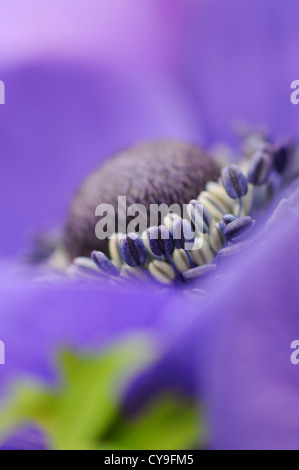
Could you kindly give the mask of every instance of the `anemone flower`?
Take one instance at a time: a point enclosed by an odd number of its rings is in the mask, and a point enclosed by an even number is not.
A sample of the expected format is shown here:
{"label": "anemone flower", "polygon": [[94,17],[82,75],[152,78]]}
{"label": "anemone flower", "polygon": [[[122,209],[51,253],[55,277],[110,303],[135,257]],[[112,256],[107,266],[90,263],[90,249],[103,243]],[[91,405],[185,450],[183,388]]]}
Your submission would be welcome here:
{"label": "anemone flower", "polygon": [[[238,206],[248,187],[234,169],[223,174],[222,184],[233,197],[232,213],[225,213],[213,235],[210,214],[204,212],[204,236],[212,237],[219,253],[207,269],[186,250],[180,259],[173,260],[174,244],[149,245],[156,252],[149,273],[156,279],[168,279],[171,267],[189,263],[188,269],[174,271],[184,287],[190,281],[191,289],[158,286],[141,281],[118,284],[84,260],[66,272],[53,269],[35,247],[34,257],[44,259],[40,265],[25,263],[15,256],[26,248],[28,234],[62,227],[75,187],[109,154],[138,141],[166,138],[186,139],[210,146],[218,139],[229,139],[229,123],[236,117],[268,125],[275,138],[294,136],[297,115],[289,100],[290,84],[296,74],[298,29],[295,19],[299,8],[295,0],[266,2],[229,0],[221,5],[217,2],[136,1],[128,14],[120,0],[112,11],[109,2],[76,1],[72,11],[66,16],[67,2],[47,2],[44,10],[33,0],[24,11],[21,0],[6,5],[0,21],[17,22],[14,36],[4,23],[0,28],[5,50],[1,62],[1,78],[6,84],[6,104],[0,108],[0,147],[4,165],[0,172],[2,225],[0,235],[1,263],[1,340],[5,346],[5,365],[0,365],[1,386],[0,439],[3,449],[123,449],[208,447],[218,449],[267,448],[298,448],[297,386],[298,372],[290,360],[290,345],[296,338],[296,313],[298,309],[296,235],[299,223],[296,173],[291,183],[287,178],[254,228],[248,211],[260,208],[254,187],[261,173],[252,168],[251,199]],[[126,240],[122,253],[138,270],[144,257]],[[94,259],[102,269],[102,257],[94,253]],[[236,147],[227,149],[235,163]],[[171,259],[161,267],[159,256]],[[24,33],[19,23],[33,26]],[[200,196],[205,203],[209,202],[208,194]],[[277,177],[270,187],[277,187]]]}
{"label": "anemone flower", "polygon": [[[190,390],[195,390],[207,406],[207,427],[209,434],[208,446],[213,449],[297,449],[299,428],[298,422],[298,366],[291,359],[292,350],[298,327],[298,285],[296,240],[299,221],[298,203],[299,195],[298,188],[281,202],[257,240],[242,259],[241,264],[236,264],[236,260],[227,259],[222,268],[221,282],[215,280],[214,298],[204,301],[200,314],[178,337],[174,338],[172,344],[159,361],[135,380],[127,393],[125,403],[127,413],[135,411],[157,392],[164,388],[189,386]],[[198,313],[199,306],[193,306]]]}

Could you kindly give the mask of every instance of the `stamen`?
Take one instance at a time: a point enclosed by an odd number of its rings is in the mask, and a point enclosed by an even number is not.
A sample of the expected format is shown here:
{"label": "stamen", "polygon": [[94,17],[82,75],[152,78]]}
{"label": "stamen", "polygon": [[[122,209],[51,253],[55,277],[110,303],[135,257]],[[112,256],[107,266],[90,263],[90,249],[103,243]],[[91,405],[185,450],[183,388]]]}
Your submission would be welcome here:
{"label": "stamen", "polygon": [[178,270],[171,258],[170,255],[172,255],[175,247],[172,235],[171,233],[164,225],[158,226],[160,227],[155,226],[148,229],[148,235],[151,251],[158,256],[162,256],[162,254],[166,258],[173,268],[176,274],[177,279],[181,279],[181,275]]}
{"label": "stamen", "polygon": [[226,191],[229,196],[233,199],[238,199],[245,195],[246,195],[248,188],[248,184],[247,179],[240,169],[236,165],[232,165],[228,167],[225,167],[222,171],[221,175],[223,184]]}
{"label": "stamen", "polygon": [[149,263],[149,271],[154,278],[160,282],[164,284],[170,284],[174,281],[176,280],[176,274],[172,266],[172,265],[165,261],[153,260],[153,261]]}
{"label": "stamen", "polygon": [[120,244],[120,248],[121,254],[125,262],[132,268],[139,267],[143,272],[146,276],[152,280],[152,277],[148,270],[143,266],[147,261],[148,257],[148,253],[144,243],[142,239],[138,235],[134,233],[130,233],[121,239]]}
{"label": "stamen", "polygon": [[208,233],[211,225],[212,223],[212,217],[209,211],[197,200],[191,200],[188,205],[187,208],[187,212],[195,227],[199,232],[200,233]]}
{"label": "stamen", "polygon": [[120,240],[120,248],[121,254],[124,260],[129,266],[134,267],[143,265],[146,261],[148,256],[146,248],[142,240],[137,234],[133,233],[129,233],[129,234]]}
{"label": "stamen", "polygon": [[173,239],[171,233],[164,225],[158,226],[160,227],[155,226],[148,229],[149,241],[152,252],[158,256],[170,256],[173,252],[175,247]]}
{"label": "stamen", "polygon": [[201,278],[210,274],[216,269],[216,265],[214,264],[210,264],[202,266],[201,266],[190,269],[184,272],[183,276],[186,281],[196,280],[195,279]]}
{"label": "stamen", "polygon": [[92,259],[97,266],[98,266],[100,270],[108,274],[109,275],[117,277],[120,275],[119,269],[109,260],[105,254],[99,251],[93,251],[91,255]]}
{"label": "stamen", "polygon": [[278,146],[274,151],[273,158],[273,162],[274,166],[278,173],[283,174],[288,164],[290,156],[290,148],[286,146]]}
{"label": "stamen", "polygon": [[248,190],[248,183],[247,179],[240,169],[236,165],[232,165],[228,167],[225,167],[222,171],[221,176],[223,185],[228,195],[233,199],[239,199],[239,218],[242,210],[242,196],[245,196]]}
{"label": "stamen", "polygon": [[194,243],[195,239],[195,236],[190,223],[184,219],[176,219],[173,224],[172,229],[172,233],[175,246],[178,249],[183,249],[185,252],[189,262],[190,267],[195,267],[193,262],[188,251],[187,247],[189,247],[189,250],[193,248]]}
{"label": "stamen", "polygon": [[225,243],[225,238],[219,228],[219,224],[215,224],[210,233],[210,237],[209,239],[211,248],[212,248],[214,253],[216,253],[220,251],[224,245]]}
{"label": "stamen", "polygon": [[[275,193],[289,177],[286,170],[290,159],[291,148],[287,146],[272,147],[260,134],[246,137],[244,158],[240,163],[241,170],[237,165],[231,165],[224,168],[218,181],[207,181],[205,188],[199,193],[198,198],[185,201],[190,220],[186,220],[174,213],[170,213],[163,219],[163,225],[150,227],[139,237],[136,233],[122,234],[115,234],[109,242],[110,261],[102,252],[94,251],[91,256],[101,275],[113,278],[143,282],[149,277],[162,284],[170,285],[179,281],[185,282],[203,278],[215,272],[219,263],[224,259],[243,252],[253,241],[248,238],[255,224],[253,217],[261,216],[263,208],[272,198]],[[92,275],[97,272],[85,258],[77,258],[74,262],[74,266],[84,272],[90,270]],[[266,225],[265,230],[271,230],[275,220],[275,213]],[[173,187],[173,193],[177,194],[177,188]],[[248,161],[249,153],[254,156]]]}
{"label": "stamen", "polygon": [[254,155],[249,168],[248,173],[248,181],[254,185],[259,186],[265,183],[272,169],[273,161],[270,154],[264,151],[265,152],[258,152]]}
{"label": "stamen", "polygon": [[230,214],[227,214],[219,223],[219,227],[221,231],[226,238],[228,240],[232,242],[240,240],[240,237],[244,235],[244,232],[247,232],[251,228],[253,224],[253,220],[250,216],[246,216],[238,218],[236,218]]}

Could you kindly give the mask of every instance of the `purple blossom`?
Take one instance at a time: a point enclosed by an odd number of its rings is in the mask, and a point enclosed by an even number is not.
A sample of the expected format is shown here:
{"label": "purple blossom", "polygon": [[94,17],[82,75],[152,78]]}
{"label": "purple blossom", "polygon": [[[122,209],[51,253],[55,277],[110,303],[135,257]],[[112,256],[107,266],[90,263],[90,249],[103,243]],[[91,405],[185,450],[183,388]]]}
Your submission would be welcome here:
{"label": "purple blossom", "polygon": [[291,363],[291,343],[297,338],[298,322],[298,283],[296,242],[299,225],[299,193],[297,188],[290,197],[282,202],[257,240],[248,249],[240,265],[235,258],[226,261],[222,268],[221,282],[215,281],[213,297],[193,307],[199,315],[180,335],[157,364],[138,378],[130,389],[125,402],[127,410],[131,412],[137,409],[159,390],[171,387],[183,387],[185,391],[196,390],[198,395],[207,405],[210,434],[209,447],[216,449],[297,449],[299,432],[298,395],[299,369]]}
{"label": "purple blossom", "polygon": [[[11,382],[21,378],[38,378],[51,385],[58,380],[55,358],[60,347],[69,346],[78,351],[96,351],[117,338],[140,332],[152,338],[161,357],[155,366],[138,377],[125,398],[126,411],[135,409],[159,390],[174,387],[194,396],[206,405],[210,431],[209,447],[219,449],[270,448],[298,448],[299,431],[298,400],[298,369],[290,363],[290,344],[296,338],[298,326],[298,260],[297,237],[299,226],[298,193],[291,191],[265,228],[259,227],[254,243],[220,265],[221,273],[209,287],[212,294],[196,302],[187,301],[178,290],[155,296],[144,286],[137,292],[112,291],[104,284],[72,285],[47,273],[42,281],[36,282],[36,273],[11,258],[26,245],[28,233],[61,226],[73,192],[82,179],[111,152],[137,141],[162,137],[184,138],[208,145],[219,139],[230,139],[230,125],[235,118],[245,118],[251,123],[265,123],[276,137],[296,136],[298,123],[297,108],[290,104],[290,82],[298,76],[298,1],[286,0],[206,2],[162,0],[135,1],[128,14],[120,0],[111,14],[108,2],[76,1],[70,15],[63,14],[67,1],[60,1],[60,7],[49,1],[42,11],[38,1],[31,0],[26,11],[19,11],[22,24],[31,25],[25,33],[16,25],[11,35],[13,7],[23,8],[23,1],[7,2],[0,19],[1,80],[6,84],[6,104],[0,108],[1,199],[0,254],[11,257],[0,263],[1,338],[6,344],[7,365],[0,369],[1,395],[5,396]],[[5,447],[16,447],[15,441]]]}

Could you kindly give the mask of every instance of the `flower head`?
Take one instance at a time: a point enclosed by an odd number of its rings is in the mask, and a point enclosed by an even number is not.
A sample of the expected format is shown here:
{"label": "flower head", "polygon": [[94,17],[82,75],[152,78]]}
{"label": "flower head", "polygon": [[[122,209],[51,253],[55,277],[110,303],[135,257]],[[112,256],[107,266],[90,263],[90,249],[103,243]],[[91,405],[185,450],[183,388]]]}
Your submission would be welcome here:
{"label": "flower head", "polygon": [[232,165],[229,167],[225,167],[222,171],[221,177],[223,185],[228,195],[233,199],[238,199],[246,195],[248,188],[248,184],[246,178],[240,169],[236,165]]}
{"label": "flower head", "polygon": [[[0,21],[1,77],[6,84],[7,100],[0,113],[1,205],[0,254],[13,255],[26,246],[27,230],[46,232],[30,260],[35,264],[9,258],[0,258],[1,337],[7,346],[5,366],[0,365],[0,441],[5,448],[158,448],[164,435],[170,448],[298,448],[298,369],[290,363],[290,345],[298,328],[298,181],[291,161],[296,162],[296,146],[271,144],[298,131],[298,112],[288,99],[289,83],[297,74],[299,2],[290,0],[289,8],[277,0],[262,2],[255,0],[194,2],[190,0],[135,0],[129,11],[126,1],[118,0],[112,10],[110,1],[75,0],[71,12],[66,0],[46,2],[15,0],[3,5]],[[194,199],[203,205],[204,233],[194,226],[194,250],[187,251],[171,234],[189,221],[159,220],[154,228],[159,237],[150,246],[148,237],[125,241],[120,250],[121,237],[102,243],[95,236],[95,206],[104,200],[116,207],[116,194],[126,194],[129,202],[177,202],[188,205]],[[186,406],[191,400],[204,408],[210,432],[207,443],[197,440],[194,407]],[[260,129],[251,132],[247,125],[234,122],[240,115],[250,122],[264,122],[271,131]],[[207,147],[221,139],[228,143],[210,150],[220,164],[216,164],[198,148]],[[240,149],[231,133],[232,123],[243,140]],[[149,275],[160,281],[154,288],[143,280]],[[142,405],[142,413],[129,420],[127,414]],[[119,347],[122,339],[127,339],[133,348]],[[36,381],[32,391],[22,379]],[[170,391],[179,397],[179,404],[168,397]],[[219,166],[226,168],[222,182],[219,178]],[[153,397],[158,407],[146,406]],[[51,230],[56,224],[60,227],[54,237]],[[141,333],[139,345],[131,340]],[[129,388],[124,400],[124,384]],[[84,183],[85,174],[94,170]],[[65,213],[69,217],[63,230]],[[4,400],[9,394],[11,406]],[[75,187],[80,189],[72,200]]]}

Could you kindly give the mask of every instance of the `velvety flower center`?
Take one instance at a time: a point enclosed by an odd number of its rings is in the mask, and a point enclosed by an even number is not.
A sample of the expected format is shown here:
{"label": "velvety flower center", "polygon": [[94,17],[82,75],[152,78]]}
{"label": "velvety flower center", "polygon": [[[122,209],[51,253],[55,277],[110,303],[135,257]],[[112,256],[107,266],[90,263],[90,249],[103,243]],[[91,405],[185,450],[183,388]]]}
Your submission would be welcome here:
{"label": "velvety flower center", "polygon": [[[95,231],[96,221],[95,210],[98,205],[103,203],[113,205],[118,218],[118,196],[126,196],[127,206],[136,203],[143,204],[148,212],[150,204],[165,204],[169,205],[176,203],[181,206],[198,195],[204,189],[206,182],[218,179],[220,169],[218,165],[214,162],[199,148],[188,143],[169,141],[159,141],[140,145],[124,151],[107,160],[107,162],[88,177],[79,189],[72,203],[66,225],[64,246],[71,259],[80,256],[90,256],[93,250],[99,250],[108,255],[108,239],[100,240],[96,238]],[[131,220],[127,217],[126,224]],[[116,232],[118,229],[118,224],[116,224]]]}
{"label": "velvety flower center", "polygon": [[[193,280],[214,274],[218,261],[239,252],[238,247],[245,247],[244,242],[254,235],[255,220],[261,216],[265,208],[279,187],[284,184],[284,174],[293,151],[291,147],[274,147],[262,137],[255,152],[240,159],[239,165],[231,164],[224,165],[221,171],[215,161],[193,145],[175,142],[155,142],[133,148],[114,157],[85,181],[74,200],[67,223],[65,243],[70,257],[76,256],[75,267],[87,269],[90,265],[90,254],[100,273],[111,279],[133,279],[138,281],[153,280],[163,284],[178,284],[188,285]],[[95,217],[94,210],[96,204],[103,201],[113,204],[117,214],[116,200],[119,194],[126,194],[129,203],[141,203],[148,208],[150,204],[178,204],[187,208],[187,217],[170,212],[156,225],[150,225],[141,235],[132,231],[127,235],[115,232],[109,240],[97,240],[94,236]]]}

